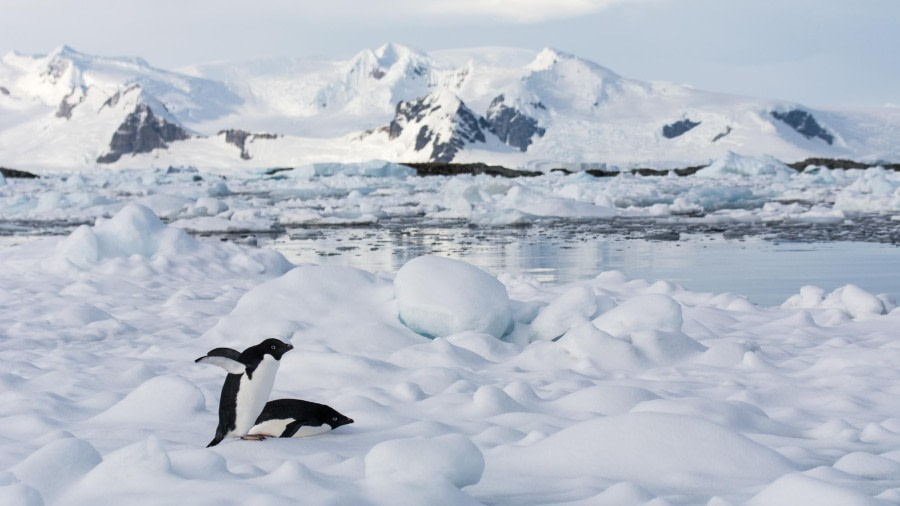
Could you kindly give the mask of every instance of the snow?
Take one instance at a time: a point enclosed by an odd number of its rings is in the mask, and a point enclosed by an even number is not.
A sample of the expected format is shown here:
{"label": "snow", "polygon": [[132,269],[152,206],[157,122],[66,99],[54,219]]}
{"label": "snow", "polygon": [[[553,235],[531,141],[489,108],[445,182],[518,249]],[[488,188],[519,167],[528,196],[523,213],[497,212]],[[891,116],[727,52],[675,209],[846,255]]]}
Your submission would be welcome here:
{"label": "snow", "polygon": [[[900,173],[877,168],[862,170],[831,170],[824,168],[798,173],[771,159],[729,154],[692,177],[647,177],[625,174],[609,178],[595,178],[583,173],[567,175],[555,173],[529,178],[504,179],[487,176],[419,177],[408,167],[378,160],[347,164],[329,163],[306,165],[269,175],[252,170],[222,176],[190,167],[161,170],[92,171],[79,173],[47,173],[37,180],[9,179],[0,188],[0,218],[7,221],[92,223],[99,218],[109,218],[131,202],[150,208],[165,221],[185,230],[207,233],[252,231],[271,232],[299,225],[360,224],[421,217],[449,223],[457,220],[488,227],[521,225],[554,219],[663,218],[704,225],[720,225],[780,223],[836,224],[849,223],[859,214],[877,214],[895,219],[900,213]],[[715,178],[703,172],[716,168]]]}
{"label": "snow", "polygon": [[770,156],[743,157],[736,153],[730,152],[726,155],[716,160],[711,164],[697,172],[698,177],[720,178],[731,175],[743,177],[768,177],[778,180],[787,180],[796,172],[780,161]]}
{"label": "snow", "polygon": [[365,456],[366,477],[371,480],[379,480],[415,483],[425,486],[430,482],[438,482],[445,481],[459,488],[478,483],[481,479],[485,464],[481,451],[467,438],[459,434],[449,434],[432,438],[394,439],[376,444]]}
{"label": "snow", "polygon": [[511,324],[510,303],[504,286],[493,276],[467,263],[437,256],[423,256],[406,263],[397,273],[394,284],[400,318],[411,329],[426,336],[441,337],[467,331],[486,333],[498,338],[504,335]]}
{"label": "snow", "polygon": [[[831,291],[808,285],[778,306],[756,306],[738,294],[694,292],[667,281],[650,282],[607,271],[582,281],[547,287],[526,276],[480,270],[469,263],[437,256],[414,257],[393,272],[374,273],[349,267],[290,263],[275,251],[192,237],[176,225],[206,210],[245,211],[255,197],[241,192],[258,184],[277,202],[327,201],[356,189],[358,197],[340,210],[397,190],[402,201],[415,183],[399,175],[348,175],[339,170],[332,174],[279,180],[284,187],[254,176],[228,178],[226,192],[219,181],[193,180],[194,173],[86,175],[66,179],[10,180],[0,193],[5,214],[34,196],[26,188],[54,192],[66,184],[89,197],[67,207],[27,212],[46,217],[62,211],[97,219],[63,236],[39,239],[0,249],[0,482],[0,502],[7,504],[319,503],[324,504],[895,504],[900,496],[900,420],[896,410],[899,312],[894,303],[850,283]],[[216,346],[244,348],[268,336],[293,343],[277,374],[271,398],[301,398],[330,405],[356,422],[311,438],[235,441],[205,449],[215,429],[222,371],[192,362]],[[537,195],[563,181],[567,196],[588,192],[567,177],[530,183],[460,178],[483,194],[482,204],[511,186],[528,184]],[[622,178],[615,187],[639,191],[641,178]],[[848,184],[862,176],[835,171],[829,176]],[[160,220],[153,208],[166,209],[168,224]],[[96,208],[91,199],[108,195],[108,201]]]}

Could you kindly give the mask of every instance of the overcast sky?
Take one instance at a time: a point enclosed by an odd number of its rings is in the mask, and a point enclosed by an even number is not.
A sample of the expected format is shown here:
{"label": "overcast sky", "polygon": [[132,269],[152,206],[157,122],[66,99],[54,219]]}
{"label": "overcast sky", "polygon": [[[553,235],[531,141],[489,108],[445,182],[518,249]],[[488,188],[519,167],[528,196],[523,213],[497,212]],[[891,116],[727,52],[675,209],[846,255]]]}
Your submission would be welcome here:
{"label": "overcast sky", "polygon": [[385,42],[396,42],[424,50],[485,46],[511,46],[538,50],[548,45],[597,62],[622,75],[638,79],[670,81],[709,90],[798,101],[813,106],[900,106],[900,0],[357,0],[0,0],[0,52],[45,53],[64,43],[89,54],[142,56],[154,66],[172,69],[186,64],[278,56],[347,58],[363,48],[374,48]]}

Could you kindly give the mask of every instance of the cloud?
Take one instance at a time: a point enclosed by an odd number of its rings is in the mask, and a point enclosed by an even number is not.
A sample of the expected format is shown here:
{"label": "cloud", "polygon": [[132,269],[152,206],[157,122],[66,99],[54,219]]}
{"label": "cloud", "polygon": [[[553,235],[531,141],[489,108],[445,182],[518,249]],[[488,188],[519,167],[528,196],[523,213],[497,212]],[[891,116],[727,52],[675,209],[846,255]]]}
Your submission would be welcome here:
{"label": "cloud", "polygon": [[419,0],[415,2],[416,8],[427,14],[442,16],[481,18],[486,21],[502,21],[520,23],[535,23],[558,19],[571,18],[591,14],[618,4],[643,2],[647,0],[456,0],[452,1],[432,0],[427,1]]}

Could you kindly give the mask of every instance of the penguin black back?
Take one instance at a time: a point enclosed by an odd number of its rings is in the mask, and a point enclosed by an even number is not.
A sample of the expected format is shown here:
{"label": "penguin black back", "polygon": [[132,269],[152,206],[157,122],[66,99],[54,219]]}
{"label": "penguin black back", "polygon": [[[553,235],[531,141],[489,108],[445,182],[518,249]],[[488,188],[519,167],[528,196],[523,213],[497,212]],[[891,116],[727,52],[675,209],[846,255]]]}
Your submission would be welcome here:
{"label": "penguin black back", "polygon": [[279,399],[268,402],[256,421],[256,426],[275,420],[280,420],[288,422],[281,434],[268,434],[273,436],[284,437],[294,437],[302,427],[316,428],[326,426],[330,427],[321,431],[332,430],[344,425],[354,423],[354,420],[340,413],[329,406],[313,402],[297,399]]}

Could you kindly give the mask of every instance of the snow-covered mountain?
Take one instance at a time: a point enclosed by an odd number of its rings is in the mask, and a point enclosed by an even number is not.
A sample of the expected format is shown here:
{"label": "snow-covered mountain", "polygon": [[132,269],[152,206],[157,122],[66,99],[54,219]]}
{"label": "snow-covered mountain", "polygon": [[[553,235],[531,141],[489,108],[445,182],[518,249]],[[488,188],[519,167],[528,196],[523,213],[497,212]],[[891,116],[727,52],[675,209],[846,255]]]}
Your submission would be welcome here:
{"label": "snow-covered mountain", "polygon": [[876,160],[900,160],[900,109],[833,111],[814,109],[795,103],[711,93],[669,83],[649,83],[626,78],[595,63],[550,48],[536,53],[499,47],[441,51],[429,55],[394,43],[362,51],[347,61],[271,60],[195,66],[177,72],[156,69],[140,58],[111,58],[86,55],[64,46],[43,57],[9,53],[0,62],[0,165],[37,170],[189,165],[218,170],[294,165],[302,163],[383,159],[394,161],[481,161],[519,167],[552,167],[591,163],[674,165],[701,163],[733,151],[751,155],[766,154],[788,161],[820,156]]}

